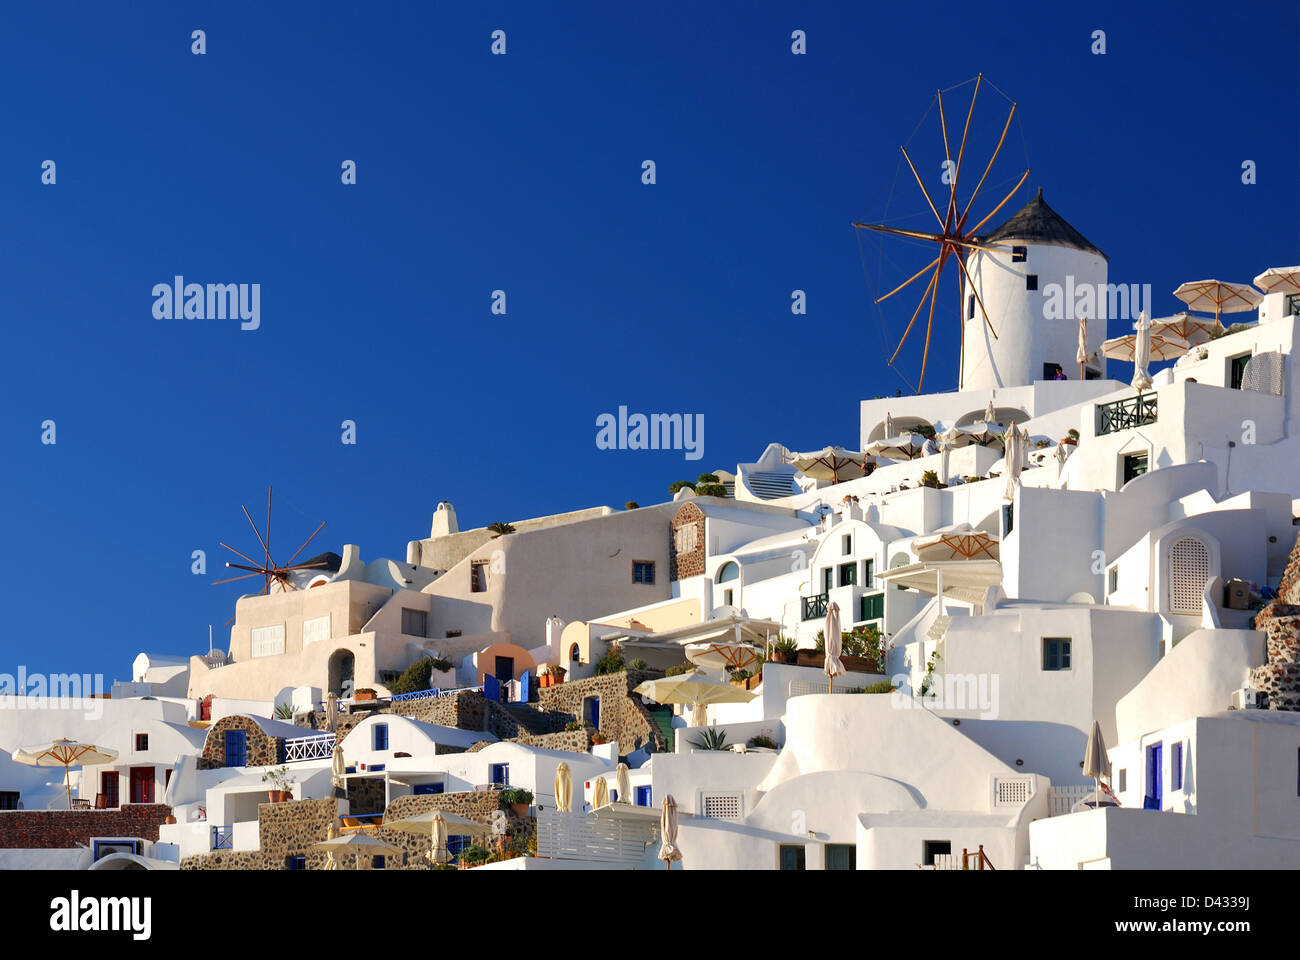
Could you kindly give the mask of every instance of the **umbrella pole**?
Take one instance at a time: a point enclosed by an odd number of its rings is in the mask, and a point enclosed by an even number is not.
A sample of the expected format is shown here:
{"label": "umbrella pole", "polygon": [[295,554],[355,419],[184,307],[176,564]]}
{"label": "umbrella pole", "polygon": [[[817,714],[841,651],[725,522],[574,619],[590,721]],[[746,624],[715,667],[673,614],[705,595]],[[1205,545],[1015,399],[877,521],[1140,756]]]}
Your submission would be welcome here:
{"label": "umbrella pole", "polygon": [[70,785],[70,766],[65,765],[65,790],[67,795],[68,805],[68,809],[71,810]]}

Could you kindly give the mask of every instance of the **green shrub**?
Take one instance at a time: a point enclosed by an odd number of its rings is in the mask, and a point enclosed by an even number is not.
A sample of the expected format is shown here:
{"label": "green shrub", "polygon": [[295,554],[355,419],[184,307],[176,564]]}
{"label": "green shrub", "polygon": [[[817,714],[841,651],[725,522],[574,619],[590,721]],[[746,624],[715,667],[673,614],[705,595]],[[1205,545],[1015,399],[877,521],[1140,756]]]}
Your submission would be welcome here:
{"label": "green shrub", "polygon": [[635,501],[627,501],[625,504],[625,510],[631,510],[638,509],[640,504]]}
{"label": "green shrub", "polygon": [[499,798],[502,804],[532,804],[534,797],[532,792],[522,788],[508,788],[499,792]]}
{"label": "green shrub", "polygon": [[435,666],[435,660],[426,657],[419,660],[407,667],[393,684],[390,689],[393,694],[403,694],[412,693],[429,689],[431,674]]}
{"label": "green shrub", "polygon": [[863,694],[880,694],[893,692],[894,688],[891,680],[884,680],[871,685],[861,691]]}
{"label": "green shrub", "polygon": [[473,865],[479,865],[487,862],[490,858],[491,854],[486,848],[479,845],[473,845],[462,852],[459,858],[466,863]]}
{"label": "green shrub", "polygon": [[696,484],[695,491],[698,496],[723,497],[727,496],[725,486],[719,483],[711,483],[707,484]]}
{"label": "green shrub", "polygon": [[778,745],[776,741],[764,734],[759,734],[750,738],[747,742],[747,746],[759,748],[777,749]]}
{"label": "green shrub", "polygon": [[610,650],[596,663],[594,671],[596,675],[603,675],[617,673],[626,669],[626,664],[620,651]]}
{"label": "green shrub", "polygon": [[773,646],[773,656],[776,662],[794,663],[797,659],[798,645],[794,638],[779,635]]}
{"label": "green shrub", "polygon": [[713,751],[720,751],[729,749],[726,739],[726,732],[723,728],[711,727],[703,727],[701,734],[701,739],[690,741],[691,746],[704,750]]}
{"label": "green shrub", "polygon": [[676,481],[670,484],[669,489],[670,495],[674,495],[684,487],[688,487],[694,490],[696,485],[690,481],[683,480],[681,481]]}
{"label": "green shrub", "polygon": [[567,722],[564,728],[566,732],[581,730],[583,729],[583,724],[576,720],[572,720]]}
{"label": "green shrub", "polygon": [[628,663],[628,668],[634,670],[643,670],[647,669],[647,664],[645,660],[641,658],[635,658]]}
{"label": "green shrub", "polygon": [[665,676],[673,676],[688,673],[694,669],[694,664],[687,662],[667,668],[665,672]]}

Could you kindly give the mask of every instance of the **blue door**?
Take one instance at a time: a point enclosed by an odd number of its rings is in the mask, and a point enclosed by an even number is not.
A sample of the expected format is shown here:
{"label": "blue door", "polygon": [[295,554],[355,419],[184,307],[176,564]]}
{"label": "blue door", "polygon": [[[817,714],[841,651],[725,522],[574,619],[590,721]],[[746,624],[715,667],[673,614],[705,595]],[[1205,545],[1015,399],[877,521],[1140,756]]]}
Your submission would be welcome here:
{"label": "blue door", "polygon": [[1162,809],[1163,791],[1162,777],[1163,773],[1162,752],[1162,743],[1157,743],[1147,748],[1147,782],[1144,801],[1144,809],[1151,809],[1158,810]]}
{"label": "blue door", "polygon": [[490,675],[485,675],[484,680],[484,690],[483,695],[485,699],[495,702],[500,702],[501,696],[501,686],[499,681],[494,677]]}
{"label": "blue door", "polygon": [[644,786],[638,786],[634,788],[635,800],[635,805],[639,806],[648,807],[652,805],[651,800],[651,786],[648,785]]}
{"label": "blue door", "polygon": [[526,703],[531,701],[531,683],[530,681],[531,675],[526,672],[520,677],[520,697],[521,701]]}
{"label": "blue door", "polygon": [[594,727],[599,728],[600,711],[600,699],[597,697],[592,697],[588,699],[586,704],[587,708],[586,722]]}
{"label": "blue door", "polygon": [[242,767],[247,765],[246,730],[226,730],[225,735],[225,766],[230,767]]}

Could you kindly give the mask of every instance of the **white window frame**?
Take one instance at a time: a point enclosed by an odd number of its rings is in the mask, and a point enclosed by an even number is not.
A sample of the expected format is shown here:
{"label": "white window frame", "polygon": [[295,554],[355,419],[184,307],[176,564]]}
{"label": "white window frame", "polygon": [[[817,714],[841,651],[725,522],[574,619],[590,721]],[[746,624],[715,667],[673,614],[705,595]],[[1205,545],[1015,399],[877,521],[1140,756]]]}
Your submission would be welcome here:
{"label": "white window frame", "polygon": [[278,655],[282,655],[285,651],[285,624],[281,623],[250,628],[250,657],[255,658]]}

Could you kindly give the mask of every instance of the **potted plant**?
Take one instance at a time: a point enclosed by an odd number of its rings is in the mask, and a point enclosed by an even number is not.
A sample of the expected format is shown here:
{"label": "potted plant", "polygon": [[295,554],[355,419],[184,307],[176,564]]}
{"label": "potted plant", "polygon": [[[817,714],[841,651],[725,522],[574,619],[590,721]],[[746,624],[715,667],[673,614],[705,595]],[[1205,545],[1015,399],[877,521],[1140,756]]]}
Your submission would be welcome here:
{"label": "potted plant", "polygon": [[376,691],[372,688],[359,688],[354,691],[354,700],[359,701],[367,701],[376,699]]}
{"label": "potted plant", "polygon": [[509,788],[500,792],[500,802],[510,807],[517,818],[525,817],[534,798],[532,792],[521,788]]}
{"label": "potted plant", "polygon": [[783,635],[778,637],[773,646],[774,661],[792,665],[797,663],[798,655],[798,649],[797,642],[792,638]]}
{"label": "potted plant", "polygon": [[591,735],[592,744],[601,745],[608,743],[608,738],[598,730],[595,730]]}
{"label": "potted plant", "polygon": [[549,665],[548,672],[552,678],[552,684],[558,684],[562,683],[567,672],[567,668],[557,665]]}
{"label": "potted plant", "polygon": [[296,780],[289,772],[287,766],[282,766],[268,771],[262,776],[262,781],[270,784],[270,789],[268,790],[269,802],[285,802],[292,799],[292,787]]}
{"label": "potted plant", "polygon": [[924,471],[920,482],[921,486],[939,489],[940,483],[937,472],[933,470]]}
{"label": "potted plant", "polygon": [[1073,428],[1068,431],[1067,436],[1060,441],[1061,444],[1070,445],[1077,445],[1079,436],[1079,431]]}
{"label": "potted plant", "polygon": [[750,676],[748,670],[734,670],[730,676],[730,682],[734,685],[741,687],[742,689],[746,689],[746,682]]}

